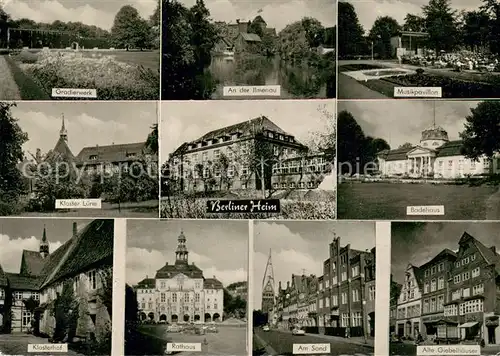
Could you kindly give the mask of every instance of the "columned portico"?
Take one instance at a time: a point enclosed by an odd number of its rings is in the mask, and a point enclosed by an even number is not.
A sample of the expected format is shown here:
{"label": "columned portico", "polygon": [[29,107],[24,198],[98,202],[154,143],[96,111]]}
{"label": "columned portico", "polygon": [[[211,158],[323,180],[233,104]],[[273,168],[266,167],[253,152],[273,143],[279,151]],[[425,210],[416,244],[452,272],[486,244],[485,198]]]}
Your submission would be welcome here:
{"label": "columned portico", "polygon": [[420,177],[429,176],[433,171],[435,152],[434,150],[429,149],[417,146],[412,150],[407,153],[408,157],[411,175]]}

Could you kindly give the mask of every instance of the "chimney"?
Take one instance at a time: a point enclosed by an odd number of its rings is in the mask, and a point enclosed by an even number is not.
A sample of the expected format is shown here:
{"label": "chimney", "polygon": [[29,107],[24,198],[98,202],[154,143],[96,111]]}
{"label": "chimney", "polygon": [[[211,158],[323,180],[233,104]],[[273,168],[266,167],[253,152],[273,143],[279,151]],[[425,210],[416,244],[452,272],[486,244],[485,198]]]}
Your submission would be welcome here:
{"label": "chimney", "polygon": [[496,248],[497,247],[493,246],[489,248],[496,254],[497,253]]}
{"label": "chimney", "polygon": [[77,223],[75,222],[73,222],[73,237],[76,237],[77,235]]}
{"label": "chimney", "polygon": [[290,283],[291,282],[287,281],[287,289],[289,289]]}
{"label": "chimney", "polygon": [[283,289],[282,288],[281,281],[279,281],[279,290]]}

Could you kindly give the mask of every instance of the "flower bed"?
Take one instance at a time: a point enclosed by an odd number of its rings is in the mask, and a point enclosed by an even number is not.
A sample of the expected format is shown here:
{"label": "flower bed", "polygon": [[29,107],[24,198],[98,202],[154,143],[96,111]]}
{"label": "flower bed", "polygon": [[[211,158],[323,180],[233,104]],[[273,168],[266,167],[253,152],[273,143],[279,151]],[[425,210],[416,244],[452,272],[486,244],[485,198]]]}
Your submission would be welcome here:
{"label": "flower bed", "polygon": [[260,213],[256,214],[232,213],[206,213],[206,199],[180,199],[172,198],[166,200],[161,203],[160,212],[160,218],[167,218],[202,219],[280,219],[313,220],[326,220],[335,219],[335,201],[319,201],[297,200],[280,200],[281,209],[281,213]]}
{"label": "flower bed", "polygon": [[414,74],[410,75],[404,75],[381,79],[397,86],[418,87],[441,87],[443,98],[496,98],[500,96],[500,85],[495,85],[492,83],[476,82],[468,81],[442,76],[426,74]]}
{"label": "flower bed", "polygon": [[24,60],[28,56],[20,54],[18,60],[23,71],[35,79],[47,93],[51,93],[53,88],[97,89],[97,99],[102,100],[157,100],[159,96],[159,74],[150,69],[117,61],[112,55],[94,55],[90,57],[84,57],[82,53],[64,52],[53,52],[49,50],[43,50],[37,54],[37,60]]}

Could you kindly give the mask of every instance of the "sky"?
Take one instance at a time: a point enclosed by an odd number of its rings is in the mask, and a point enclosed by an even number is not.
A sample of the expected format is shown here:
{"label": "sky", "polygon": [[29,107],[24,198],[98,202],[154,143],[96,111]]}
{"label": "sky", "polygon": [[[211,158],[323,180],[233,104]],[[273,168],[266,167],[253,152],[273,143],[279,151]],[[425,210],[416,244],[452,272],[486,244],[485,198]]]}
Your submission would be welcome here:
{"label": "sky", "polygon": [[269,222],[255,222],[254,233],[254,244],[253,265],[254,269],[253,280],[253,301],[254,309],[261,309],[262,284],[270,249],[276,286],[276,291],[281,280],[282,288],[286,287],[287,281],[291,281],[291,274],[308,275],[313,274],[319,277],[323,272],[323,263],[329,256],[329,245],[332,241],[334,232],[340,238],[342,247],[351,243],[351,248],[366,251],[375,247],[375,222],[337,222],[303,221]]}
{"label": "sky", "polygon": [[[324,27],[330,27],[336,25],[337,20],[336,11],[336,0],[256,0],[252,1],[246,0],[205,0],[205,3],[211,14],[211,18],[216,21],[222,21],[235,23],[237,19],[248,21],[253,19],[260,14],[269,26],[275,28],[279,31],[289,24],[302,19],[304,17],[313,17],[320,21]],[[181,0],[179,1],[187,6],[192,6],[197,0]],[[258,13],[259,9],[263,12]]]}
{"label": "sky", "polygon": [[74,155],[78,154],[83,147],[142,142],[146,140],[153,124],[157,122],[157,107],[155,102],[64,102],[60,101],[52,102],[29,102],[25,101],[17,103],[17,107],[12,108],[12,112],[23,131],[28,133],[29,141],[22,146],[29,160],[38,148],[44,154],[53,149],[59,137],[63,114],[68,137],[68,144]]}
{"label": "sky", "polygon": [[[422,6],[427,5],[430,0],[348,0],[342,2],[348,2],[353,4],[357,14],[360,23],[363,27],[366,33],[370,30],[377,17],[389,16],[397,20],[400,25],[404,24],[404,19],[408,13],[416,15],[422,15]],[[465,10],[469,11],[478,9],[482,4],[482,0],[451,0],[452,8],[458,11]]]}
{"label": "sky", "polygon": [[44,225],[46,228],[47,239],[49,242],[49,252],[52,253],[58,248],[72,237],[73,222],[78,223],[78,229],[82,228],[92,220],[62,219],[34,219],[26,218],[20,219],[6,218],[0,220],[0,264],[4,272],[19,273],[20,269],[22,253],[23,250],[39,251],[39,247],[43,232]]}
{"label": "sky", "polygon": [[428,222],[393,222],[391,228],[391,249],[392,261],[391,270],[395,281],[401,283],[404,279],[405,270],[409,263],[419,266],[429,261],[445,248],[455,251],[458,251],[458,242],[464,232],[468,233],[488,247],[495,246],[500,249],[500,222]]}
{"label": "sky", "polygon": [[183,143],[193,141],[210,131],[242,122],[264,115],[285,131],[295,136],[298,141],[307,144],[311,139],[311,134],[315,132],[330,132],[333,122],[334,104],[311,100],[283,101],[284,100],[246,101],[218,101],[163,102],[161,109],[160,140],[160,158],[162,162],[167,160],[169,155]]}
{"label": "sky", "polygon": [[38,22],[51,23],[57,20],[65,22],[81,22],[88,25],[94,25],[106,30],[111,30],[115,16],[122,6],[131,5],[137,9],[143,18],[147,19],[153,14],[157,4],[157,0],[63,0],[1,0],[0,4],[4,3],[4,10],[14,19],[27,18]]}
{"label": "sky", "polygon": [[183,231],[189,253],[188,259],[190,264],[194,262],[204,273],[204,278],[216,278],[226,286],[237,281],[247,281],[248,261],[249,230],[247,221],[178,220],[127,220],[127,229],[126,282],[130,285],[134,285],[145,278],[154,278],[157,270],[163,267],[167,263],[174,264],[178,235]]}
{"label": "sky", "polygon": [[457,101],[391,100],[389,101],[339,101],[338,106],[338,113],[345,110],[351,113],[366,135],[385,139],[393,149],[407,142],[415,145],[419,143],[422,130],[432,127],[435,107],[436,117],[436,125],[447,130],[450,141],[459,139],[459,133],[464,130],[465,118],[471,113],[470,109],[478,105],[478,101]]}

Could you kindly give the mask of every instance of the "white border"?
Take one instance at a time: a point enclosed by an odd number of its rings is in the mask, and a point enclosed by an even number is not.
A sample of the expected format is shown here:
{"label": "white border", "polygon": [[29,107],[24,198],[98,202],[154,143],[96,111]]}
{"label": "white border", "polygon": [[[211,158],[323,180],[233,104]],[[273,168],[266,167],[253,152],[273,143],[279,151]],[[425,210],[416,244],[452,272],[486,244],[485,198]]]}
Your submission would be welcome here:
{"label": "white border", "polygon": [[248,259],[247,282],[247,355],[252,356],[253,352],[253,312],[254,308],[253,297],[254,270],[254,220],[248,220],[249,237],[248,240]]}
{"label": "white border", "polygon": [[374,355],[389,355],[389,316],[390,308],[389,304],[390,296],[391,255],[391,222],[377,222],[375,227],[376,233],[376,293],[375,308],[376,312],[375,325],[375,334]]}
{"label": "white border", "polygon": [[111,356],[121,356],[125,355],[124,349],[125,321],[125,317],[124,313],[125,309],[125,282],[126,260],[126,248],[127,226],[127,219],[114,219],[114,245],[113,268],[113,278],[112,329],[112,345]]}

